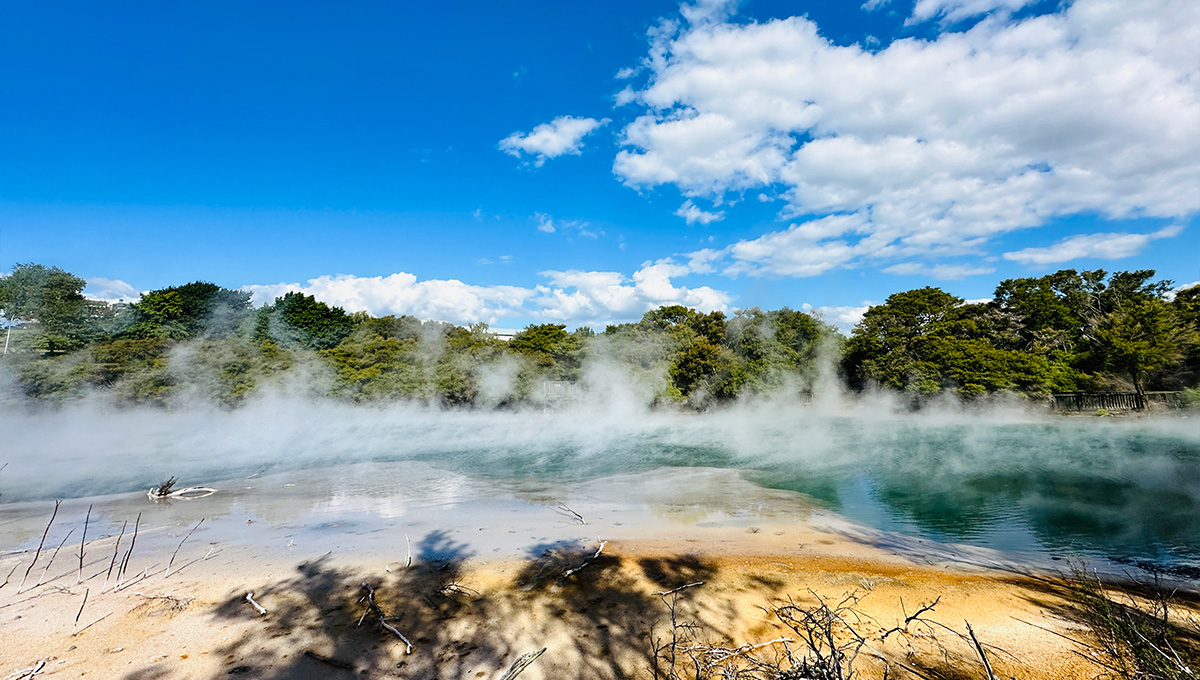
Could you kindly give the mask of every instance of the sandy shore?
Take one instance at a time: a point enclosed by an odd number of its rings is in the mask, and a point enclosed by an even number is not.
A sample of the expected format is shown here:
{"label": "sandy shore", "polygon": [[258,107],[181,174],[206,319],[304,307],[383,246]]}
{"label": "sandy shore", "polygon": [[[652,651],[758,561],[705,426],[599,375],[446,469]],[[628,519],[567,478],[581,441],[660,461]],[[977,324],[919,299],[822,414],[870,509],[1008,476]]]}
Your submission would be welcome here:
{"label": "sandy shore", "polygon": [[[672,630],[676,663],[715,658],[701,649],[770,643],[732,657],[765,659],[802,646],[774,611],[791,603],[802,609],[854,595],[855,628],[871,641],[855,663],[866,677],[881,677],[887,664],[895,677],[984,677],[976,654],[961,636],[968,620],[1002,678],[1092,678],[1098,672],[1068,639],[1082,634],[1059,587],[1038,575],[1045,566],[991,552],[871,531],[817,510],[795,494],[764,490],[727,471],[690,469],[608,479],[562,488],[496,487],[405,466],[402,473],[373,467],[344,472],[336,485],[317,472],[220,483],[221,493],[193,502],[155,503],[137,494],[64,502],[37,561],[33,559],[52,507],[47,502],[5,506],[0,517],[0,538],[12,551],[0,563],[9,580],[0,591],[0,677],[45,662],[41,674],[134,680],[177,678],[499,678],[520,655],[546,648],[521,678],[651,678],[669,666]],[[412,642],[413,651],[374,621],[362,600],[364,582],[373,586],[387,621]],[[938,605],[924,617],[941,625],[909,624],[910,635],[872,638],[935,599]],[[88,508],[91,513],[81,570],[78,545]],[[392,495],[374,494],[383,478]],[[246,593],[269,612],[260,617]],[[580,513],[578,520],[557,505],[561,503]],[[673,595],[658,594],[702,581]],[[355,475],[373,484],[357,488]]]}

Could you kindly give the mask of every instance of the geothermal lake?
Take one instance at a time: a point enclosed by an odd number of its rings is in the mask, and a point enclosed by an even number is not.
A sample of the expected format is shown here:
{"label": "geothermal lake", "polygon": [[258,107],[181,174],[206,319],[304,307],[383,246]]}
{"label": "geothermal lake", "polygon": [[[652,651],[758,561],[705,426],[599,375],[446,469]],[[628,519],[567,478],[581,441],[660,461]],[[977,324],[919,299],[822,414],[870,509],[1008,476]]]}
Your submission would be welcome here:
{"label": "geothermal lake", "polygon": [[[93,531],[114,532],[140,512],[149,542],[157,525],[177,543],[180,528],[207,519],[197,541],[399,552],[398,541],[436,552],[436,537],[450,537],[481,555],[605,533],[669,531],[672,525],[743,527],[752,532],[761,523],[813,522],[899,546],[948,545],[1037,564],[1061,558],[1161,567],[1193,576],[1200,565],[1200,419],[1177,416],[1136,418],[1056,417],[1017,410],[898,412],[883,403],[803,407],[777,401],[700,414],[649,412],[609,404],[525,413],[440,411],[406,407],[377,408],[285,399],[265,399],[234,411],[110,410],[82,407],[38,413],[6,412],[0,418],[5,434],[0,474],[0,551],[28,548],[39,540],[54,499],[66,499],[50,543],[70,527],[80,528],[86,507],[95,505]],[[221,491],[204,500],[149,503],[145,491],[171,475],[183,486],[214,486]],[[556,508],[562,502],[591,521],[584,527]]]}

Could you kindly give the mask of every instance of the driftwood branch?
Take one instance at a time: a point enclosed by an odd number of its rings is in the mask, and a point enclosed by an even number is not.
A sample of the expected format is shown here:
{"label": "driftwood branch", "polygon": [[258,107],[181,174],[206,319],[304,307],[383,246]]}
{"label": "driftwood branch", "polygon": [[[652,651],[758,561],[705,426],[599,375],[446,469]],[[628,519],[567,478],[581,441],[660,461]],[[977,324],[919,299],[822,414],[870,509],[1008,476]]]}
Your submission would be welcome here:
{"label": "driftwood branch", "polygon": [[557,580],[561,583],[583,569],[600,556],[607,542],[601,540],[595,553],[587,557],[577,566],[573,568],[565,570]]}
{"label": "driftwood branch", "polygon": [[18,594],[23,589],[26,579],[39,558],[49,531],[55,519],[62,501],[56,500],[54,510],[45,530],[33,560],[27,569],[17,590]]}
{"label": "driftwood branch", "polygon": [[[376,601],[375,596],[375,589],[365,581],[361,583],[361,588],[366,590],[366,595],[359,599],[360,603],[366,600],[368,607],[368,612],[374,616],[380,626],[400,639],[406,646],[406,654],[411,654],[413,650],[413,645],[401,632],[387,622],[387,617]],[[360,618],[360,626],[363,619]]]}
{"label": "driftwood branch", "polygon": [[572,519],[582,525],[586,525],[587,523],[585,519],[578,513],[563,503],[561,503],[556,506],[555,510],[560,514]]}
{"label": "driftwood branch", "polygon": [[693,582],[673,589],[656,593],[658,596],[663,597],[674,594],[687,589],[704,585],[704,581]]}
{"label": "driftwood branch", "polygon": [[252,591],[248,591],[244,599],[257,611],[260,616],[264,616],[268,615],[268,611],[254,599]]}
{"label": "driftwood branch", "polygon": [[[119,551],[120,544],[127,526],[127,520],[123,524],[121,531],[114,546],[114,553],[109,566],[102,589],[102,592],[107,589],[108,581],[111,576],[113,568],[116,566],[116,562]],[[118,581],[119,579],[119,571],[118,573]]]}
{"label": "driftwood branch", "polygon": [[530,652],[519,657],[500,680],[513,680],[539,657],[546,652],[546,648],[534,652]]}
{"label": "driftwood branch", "polygon": [[985,669],[987,680],[998,680],[993,671],[984,649],[978,640],[968,621],[966,623],[966,628],[971,641]]}
{"label": "driftwood branch", "polygon": [[203,522],[205,518],[202,518],[184,537],[173,553],[169,561],[164,578],[169,577],[171,567],[179,551],[186,541]]}
{"label": "driftwood branch", "polygon": [[84,564],[84,559],[86,540],[87,529],[90,522],[90,515],[93,506],[90,503],[85,518],[85,523],[79,551],[79,567],[77,577],[77,584],[82,583],[82,571]]}
{"label": "driftwood branch", "polygon": [[44,569],[35,587],[40,586],[43,582],[57,555],[63,546],[73,533],[74,529],[72,528],[63,539],[53,552],[51,557]]}

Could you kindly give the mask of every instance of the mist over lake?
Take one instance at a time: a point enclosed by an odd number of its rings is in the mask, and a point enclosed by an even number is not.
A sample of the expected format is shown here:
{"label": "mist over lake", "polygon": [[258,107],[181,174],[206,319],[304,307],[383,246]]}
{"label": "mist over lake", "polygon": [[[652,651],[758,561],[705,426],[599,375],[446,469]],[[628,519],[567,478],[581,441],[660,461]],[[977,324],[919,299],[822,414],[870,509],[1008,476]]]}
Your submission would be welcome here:
{"label": "mist over lake", "polygon": [[[648,476],[670,487],[670,469],[732,470],[753,485],[785,491],[858,524],[903,535],[1035,555],[1092,557],[1176,567],[1200,563],[1200,429],[1193,417],[1169,416],[1121,419],[1052,416],[1018,408],[972,409],[945,407],[906,414],[885,401],[851,401],[807,406],[785,401],[764,401],[701,414],[650,411],[611,403],[581,403],[558,410],[471,412],[404,406],[370,407],[278,396],[256,400],[237,410],[107,409],[94,404],[37,412],[9,409],[0,416],[8,451],[20,452],[0,474],[0,504],[43,505],[52,499],[140,493],[174,475],[186,486],[235,479],[318,475],[333,492],[362,498],[361,514],[374,514],[370,498],[400,496],[406,467],[422,471],[425,487],[454,478],[470,482],[450,495],[460,504],[535,484],[542,487],[586,484],[620,476]],[[705,505],[704,489],[673,488],[677,503]],[[357,464],[387,464],[388,473],[376,477],[348,472]],[[613,502],[622,501],[622,486],[606,486]]]}

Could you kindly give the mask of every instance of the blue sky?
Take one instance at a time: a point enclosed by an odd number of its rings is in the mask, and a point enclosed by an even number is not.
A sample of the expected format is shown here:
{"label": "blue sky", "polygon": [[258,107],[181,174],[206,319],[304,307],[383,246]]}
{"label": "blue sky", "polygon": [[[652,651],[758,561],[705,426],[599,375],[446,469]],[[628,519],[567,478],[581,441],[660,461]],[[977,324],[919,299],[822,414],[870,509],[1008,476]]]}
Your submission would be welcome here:
{"label": "blue sky", "polygon": [[459,3],[8,3],[0,16],[0,269],[22,261],[58,265],[90,280],[89,293],[109,299],[196,280],[252,289],[260,302],[296,289],[349,309],[515,327],[540,322],[593,325],[636,318],[650,307],[677,302],[704,309],[813,307],[843,326],[892,292],[933,284],[968,299],[986,298],[999,280],[1068,268],[1152,269],[1180,284],[1200,280],[1200,4],[1192,0],[1039,2],[1028,0],[870,0],[865,4],[702,0],[695,2]]}

